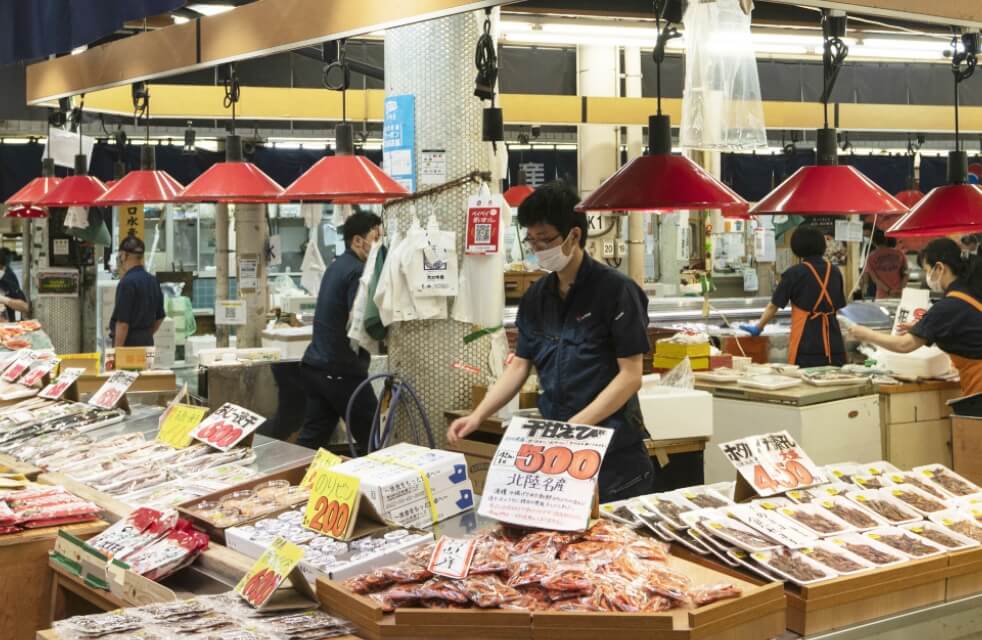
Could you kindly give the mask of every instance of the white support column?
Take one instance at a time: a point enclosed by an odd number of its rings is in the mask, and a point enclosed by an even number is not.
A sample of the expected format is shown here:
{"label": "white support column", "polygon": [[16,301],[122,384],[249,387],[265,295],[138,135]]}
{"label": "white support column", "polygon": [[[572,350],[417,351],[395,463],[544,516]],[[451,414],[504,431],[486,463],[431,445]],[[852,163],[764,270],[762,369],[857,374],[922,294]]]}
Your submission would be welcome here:
{"label": "white support column", "polygon": [[[253,348],[261,346],[261,334],[266,322],[268,304],[265,249],[267,233],[266,204],[240,204],[236,206],[235,219],[236,253],[238,298],[246,301],[247,317],[246,325],[237,328],[237,348]],[[255,260],[255,273],[256,281],[254,287],[246,287],[247,283],[243,276],[243,266],[248,263],[251,277],[251,260]]]}
{"label": "white support column", "polygon": [[[645,275],[645,232],[646,214],[639,212],[629,213],[627,249],[628,275],[639,284],[643,286]],[[636,98],[642,97],[641,49],[635,47],[626,47],[624,53],[625,97]],[[626,131],[628,161],[643,154],[644,143],[642,126],[627,126]]]}
{"label": "white support column", "polygon": [[[216,301],[228,299],[229,295],[228,265],[229,261],[229,204],[220,203],[215,205],[215,265],[216,269],[215,294]],[[223,348],[229,346],[229,330],[228,326],[216,324],[215,330],[216,336],[216,347]]]}

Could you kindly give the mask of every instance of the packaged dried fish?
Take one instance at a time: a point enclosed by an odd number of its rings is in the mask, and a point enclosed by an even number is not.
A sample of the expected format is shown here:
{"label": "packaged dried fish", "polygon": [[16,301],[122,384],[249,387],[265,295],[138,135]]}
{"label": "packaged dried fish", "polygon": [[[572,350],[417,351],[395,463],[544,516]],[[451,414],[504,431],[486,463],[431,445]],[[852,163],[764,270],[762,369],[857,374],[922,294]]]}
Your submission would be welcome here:
{"label": "packaged dried fish", "polygon": [[820,500],[816,504],[859,530],[865,530],[883,526],[885,522],[869,511],[841,496],[837,496],[832,498]]}
{"label": "packaged dried fish", "polygon": [[549,574],[553,564],[552,556],[538,555],[514,556],[509,563],[508,570],[509,577],[507,582],[508,586],[517,587],[540,584],[542,578]]}
{"label": "packaged dried fish", "polygon": [[930,465],[922,467],[914,468],[914,472],[918,473],[954,496],[961,497],[970,495],[982,492],[981,488],[953,471],[942,465]]}
{"label": "packaged dried fish", "polygon": [[814,547],[801,551],[808,557],[842,575],[852,574],[870,569],[872,565],[861,558],[852,554],[839,546],[823,541],[818,543]]}
{"label": "packaged dried fish", "polygon": [[801,585],[805,585],[832,578],[836,575],[832,570],[825,568],[799,552],[795,552],[783,549],[766,552],[756,552],[750,555],[756,561],[786,579]]}
{"label": "packaged dried fish", "polygon": [[653,511],[676,527],[682,527],[681,514],[696,509],[695,505],[672,494],[664,493],[662,494],[656,494],[643,498],[644,504]]}
{"label": "packaged dried fish", "polygon": [[890,495],[908,505],[924,515],[944,511],[948,506],[915,486],[900,486],[888,490]]}
{"label": "packaged dried fish", "polygon": [[[638,534],[631,528],[618,523],[606,520],[599,520],[582,535],[582,540],[588,541],[609,542],[628,542],[633,541],[639,538]],[[568,534],[563,534],[570,538],[562,544],[569,544],[576,541],[576,536],[571,536]]]}
{"label": "packaged dried fish", "polygon": [[797,505],[779,510],[780,514],[800,524],[820,537],[838,534],[854,529],[851,525],[820,506],[815,504],[806,504],[804,505]]}
{"label": "packaged dried fish", "polygon": [[703,487],[697,487],[680,491],[679,494],[698,508],[718,508],[730,505],[732,502],[710,489]]}
{"label": "packaged dried fish", "polygon": [[930,482],[923,476],[914,472],[908,472],[904,473],[894,473],[889,476],[894,485],[908,484],[918,488],[939,500],[947,500],[953,496],[945,491],[940,487]]}
{"label": "packaged dried fish", "polygon": [[705,531],[738,547],[751,551],[761,551],[775,548],[779,545],[771,539],[753,530],[732,518],[716,518],[705,521]]}
{"label": "packaged dried fish", "polygon": [[847,498],[867,509],[894,525],[905,524],[922,520],[922,516],[903,503],[897,500],[887,493],[877,490],[848,493]]}
{"label": "packaged dried fish", "polygon": [[690,596],[693,603],[696,607],[705,606],[724,599],[735,598],[742,596],[740,589],[730,583],[717,583],[719,584],[701,585],[690,591]]}
{"label": "packaged dried fish", "polygon": [[851,481],[862,489],[881,489],[891,485],[892,484],[886,476],[882,475],[864,475],[858,474],[851,477]]}
{"label": "packaged dried fish", "polygon": [[550,597],[557,599],[579,595],[585,595],[592,592],[593,586],[588,570],[585,565],[577,563],[556,563],[545,573],[539,582],[541,586],[549,591],[559,593],[550,593]]}
{"label": "packaged dried fish", "polygon": [[479,576],[471,576],[462,581],[460,588],[473,604],[480,608],[496,608],[506,603],[518,600],[522,594],[516,589],[505,584],[501,579],[494,575],[481,575]]}
{"label": "packaged dried fish", "polygon": [[829,541],[833,544],[841,546],[846,550],[872,564],[880,567],[906,561],[907,557],[897,551],[863,535],[857,534],[851,534]]}

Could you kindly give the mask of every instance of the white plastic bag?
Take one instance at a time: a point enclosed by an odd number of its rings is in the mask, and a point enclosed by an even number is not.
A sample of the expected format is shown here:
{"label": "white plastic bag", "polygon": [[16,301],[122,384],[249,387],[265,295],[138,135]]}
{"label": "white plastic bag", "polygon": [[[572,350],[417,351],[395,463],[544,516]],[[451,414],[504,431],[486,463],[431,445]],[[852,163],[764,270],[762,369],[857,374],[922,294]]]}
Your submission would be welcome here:
{"label": "white plastic bag", "polygon": [[425,233],[425,241],[413,252],[409,275],[411,285],[417,297],[449,297],[457,295],[459,282],[455,232],[440,230],[435,216],[431,216]]}
{"label": "white plastic bag", "polygon": [[684,389],[695,389],[695,379],[690,360],[687,357],[666,374],[657,382],[657,386]]}
{"label": "white plastic bag", "polygon": [[318,204],[303,204],[301,208],[301,214],[308,229],[308,241],[301,267],[301,284],[310,295],[318,296],[321,281],[326,270],[326,266],[318,247],[317,232],[322,214],[322,206]]}
{"label": "white plastic bag", "polygon": [[756,60],[750,28],[751,17],[743,12],[738,0],[717,0],[713,2],[689,2],[684,17],[686,48],[686,70],[680,136],[682,148],[724,151],[741,151],[767,147],[767,141]]}
{"label": "white plastic bag", "polygon": [[371,354],[375,355],[379,354],[379,343],[368,334],[365,328],[365,315],[368,298],[369,285],[374,275],[374,267],[382,243],[378,241],[373,244],[366,261],[366,266],[359,281],[358,290],[349,317],[349,322],[347,335],[351,342],[353,350],[357,353],[359,347],[363,348]]}

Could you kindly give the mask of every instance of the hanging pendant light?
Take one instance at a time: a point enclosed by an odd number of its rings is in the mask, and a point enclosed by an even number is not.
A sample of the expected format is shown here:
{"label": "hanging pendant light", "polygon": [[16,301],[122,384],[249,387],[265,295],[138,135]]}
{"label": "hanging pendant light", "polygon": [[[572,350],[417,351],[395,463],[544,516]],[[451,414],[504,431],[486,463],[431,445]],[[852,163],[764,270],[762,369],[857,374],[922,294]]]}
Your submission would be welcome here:
{"label": "hanging pendant light", "polygon": [[828,104],[837,77],[848,54],[848,48],[842,39],[845,35],[847,20],[845,13],[827,11],[823,12],[822,23],[824,39],[822,104],[825,123],[817,132],[817,164],[799,169],[753,207],[749,213],[753,215],[796,215],[800,216],[855,215],[897,215],[905,213],[908,208],[854,167],[838,164],[837,132],[828,123]]}
{"label": "hanging pendant light", "polygon": [[962,47],[958,48],[959,39],[957,35],[953,39],[952,71],[954,76],[955,150],[949,153],[948,164],[948,184],[933,189],[917,203],[886,232],[888,236],[900,238],[941,236],[959,233],[976,233],[982,231],[982,189],[977,185],[968,183],[968,155],[961,147],[959,123],[959,85],[974,74],[980,47],[980,35],[976,33],[967,33],[960,36]]}
{"label": "hanging pendant light", "polygon": [[108,191],[100,197],[98,203],[102,206],[109,206],[139,203],[172,203],[185,188],[167,172],[156,169],[155,150],[150,144],[150,133],[149,90],[145,83],[138,83],[134,88],[134,105],[145,119],[146,126],[145,143],[141,148],[141,158],[140,169],[129,173],[114,181],[112,185],[107,184]]}
{"label": "hanging pendant light", "polygon": [[95,177],[87,175],[88,158],[82,153],[75,155],[75,173],[61,180],[58,184],[36,203],[37,206],[52,207],[86,207],[97,206],[97,199],[106,192],[106,188],[102,181]]}
{"label": "hanging pendant light", "polygon": [[502,195],[507,204],[513,208],[519,207],[523,201],[535,191],[533,187],[526,184],[526,175],[524,170],[519,167],[517,175],[517,182],[506,190]]}
{"label": "hanging pendant light", "polygon": [[239,81],[233,65],[229,65],[229,78],[225,81],[225,105],[231,108],[232,117],[231,132],[225,138],[226,160],[211,166],[188,185],[174,200],[178,202],[253,203],[259,204],[280,202],[283,188],[254,164],[244,160],[241,137],[235,134],[236,105],[239,99],[240,91]]}
{"label": "hanging pendant light", "polygon": [[29,182],[5,201],[8,208],[5,217],[28,218],[43,218],[47,216],[46,210],[35,205],[60,182],[61,178],[55,177],[55,163],[51,155],[50,133],[53,119],[62,118],[63,114],[59,112],[54,112],[49,115],[47,127],[48,131],[47,156],[42,161],[41,175]]}
{"label": "hanging pendant light", "polygon": [[[659,33],[653,55],[656,67],[657,113],[649,117],[649,144],[647,154],[631,160],[603,183],[576,207],[578,211],[609,211],[626,212],[633,211],[666,212],[690,210],[718,209],[726,212],[745,211],[749,204],[733,191],[691,160],[681,155],[672,155],[670,116],[662,114],[661,95],[661,66],[665,56],[665,47],[668,41],[681,35],[672,24],[681,22],[681,4],[673,0],[657,0],[655,4],[656,22]],[[673,15],[666,16],[670,8]]]}
{"label": "hanging pendant light", "polygon": [[336,204],[381,204],[395,198],[406,196],[410,193],[369,159],[354,153],[354,138],[353,127],[346,120],[346,94],[350,81],[350,72],[346,56],[346,43],[342,39],[338,44],[338,60],[327,67],[326,77],[330,77],[328,88],[342,93],[342,121],[335,129],[335,153],[331,156],[325,156],[287,187],[283,194],[283,200],[310,202],[330,202]]}

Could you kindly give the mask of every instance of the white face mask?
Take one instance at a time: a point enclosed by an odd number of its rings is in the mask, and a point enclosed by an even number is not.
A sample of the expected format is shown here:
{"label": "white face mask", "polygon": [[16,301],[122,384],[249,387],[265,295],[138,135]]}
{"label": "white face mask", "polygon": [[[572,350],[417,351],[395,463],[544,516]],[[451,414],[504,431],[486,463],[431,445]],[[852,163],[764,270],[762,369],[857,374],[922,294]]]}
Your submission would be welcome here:
{"label": "white face mask", "polygon": [[538,263],[541,268],[551,272],[557,272],[561,271],[568,265],[572,258],[572,252],[568,255],[562,252],[565,239],[562,244],[552,248],[535,252]]}
{"label": "white face mask", "polygon": [[940,275],[936,278],[932,278],[936,271],[932,268],[928,273],[926,277],[926,282],[929,288],[932,292],[939,293],[943,292]]}

